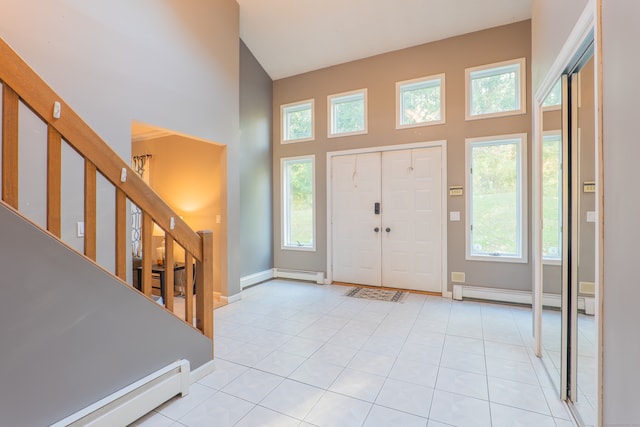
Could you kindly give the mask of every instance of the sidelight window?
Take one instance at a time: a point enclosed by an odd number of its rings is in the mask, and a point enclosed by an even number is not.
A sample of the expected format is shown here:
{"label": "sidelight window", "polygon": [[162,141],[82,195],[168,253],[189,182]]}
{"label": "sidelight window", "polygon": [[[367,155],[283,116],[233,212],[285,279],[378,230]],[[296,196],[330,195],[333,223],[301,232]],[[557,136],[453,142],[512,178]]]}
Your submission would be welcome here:
{"label": "sidelight window", "polygon": [[315,199],[314,170],[315,156],[304,156],[303,157],[285,158],[281,159],[282,193],[282,249],[315,250]]}
{"label": "sidelight window", "polygon": [[527,216],[526,199],[526,134],[495,137],[467,139],[467,146],[467,223],[467,259],[518,262],[527,262],[526,245],[526,220]]}

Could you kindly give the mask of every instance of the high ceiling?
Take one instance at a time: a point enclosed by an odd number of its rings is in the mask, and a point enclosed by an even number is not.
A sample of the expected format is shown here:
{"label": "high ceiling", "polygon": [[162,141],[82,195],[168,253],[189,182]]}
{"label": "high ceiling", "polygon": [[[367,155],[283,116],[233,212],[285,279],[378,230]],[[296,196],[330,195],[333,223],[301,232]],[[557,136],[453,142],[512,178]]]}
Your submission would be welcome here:
{"label": "high ceiling", "polygon": [[531,0],[237,0],[240,6],[240,33],[243,40],[270,76],[274,80],[346,62],[479,30],[524,20],[531,18]]}

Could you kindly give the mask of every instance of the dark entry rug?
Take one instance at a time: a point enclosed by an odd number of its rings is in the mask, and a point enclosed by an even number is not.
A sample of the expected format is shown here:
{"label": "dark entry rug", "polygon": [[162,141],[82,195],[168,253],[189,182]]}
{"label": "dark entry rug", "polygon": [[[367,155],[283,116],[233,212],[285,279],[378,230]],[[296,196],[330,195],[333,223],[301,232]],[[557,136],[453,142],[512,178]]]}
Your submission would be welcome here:
{"label": "dark entry rug", "polygon": [[406,296],[407,292],[380,289],[356,287],[350,290],[344,295],[349,297],[362,298],[366,299],[383,301],[396,302],[402,302]]}

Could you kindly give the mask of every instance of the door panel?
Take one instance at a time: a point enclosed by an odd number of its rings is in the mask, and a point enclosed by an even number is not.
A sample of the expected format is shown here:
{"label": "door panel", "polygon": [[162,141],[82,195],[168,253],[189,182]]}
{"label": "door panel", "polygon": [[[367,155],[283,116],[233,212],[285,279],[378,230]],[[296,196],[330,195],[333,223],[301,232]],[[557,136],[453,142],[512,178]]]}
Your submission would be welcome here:
{"label": "door panel", "polygon": [[374,230],[381,227],[380,216],[374,213],[374,204],[380,201],[380,187],[381,183],[380,166],[380,153],[363,154],[332,157],[332,220],[333,280],[336,281],[377,286],[381,284],[380,262],[381,258],[380,231],[376,232]]}
{"label": "door panel", "polygon": [[383,219],[382,266],[382,283],[386,286],[437,292],[441,292],[441,272],[442,268],[441,235],[441,147],[393,151],[382,153],[382,215]]}
{"label": "door panel", "polygon": [[[332,272],[334,281],[370,285],[440,292],[442,276],[441,205],[441,147],[412,149],[332,157]],[[382,202],[379,216],[374,213],[375,202]]]}

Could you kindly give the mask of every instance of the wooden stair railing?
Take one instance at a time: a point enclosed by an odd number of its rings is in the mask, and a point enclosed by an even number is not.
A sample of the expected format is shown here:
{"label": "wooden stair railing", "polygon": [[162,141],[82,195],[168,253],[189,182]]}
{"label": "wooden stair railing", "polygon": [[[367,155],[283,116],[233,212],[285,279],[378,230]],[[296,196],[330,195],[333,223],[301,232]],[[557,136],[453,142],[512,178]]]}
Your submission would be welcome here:
{"label": "wooden stair railing", "polygon": [[[125,282],[127,278],[127,255],[130,251],[127,222],[127,199],[142,211],[142,275],[141,292],[148,297],[152,296],[152,267],[153,261],[152,238],[153,223],[157,224],[165,233],[166,251],[165,266],[174,266],[174,242],[185,250],[185,311],[178,316],[213,340],[213,237],[210,231],[194,232],[115,152],[0,38],[0,82],[2,86],[2,201],[19,212],[18,164],[19,107],[22,102],[47,125],[47,178],[46,229],[59,240],[61,236],[61,204],[62,145],[67,142],[84,160],[84,255],[96,263],[96,240],[98,224],[96,218],[96,182],[98,172],[115,187],[115,276]],[[174,313],[174,269],[166,268],[164,307]],[[193,308],[193,260],[196,264],[195,285],[195,326]],[[59,118],[54,117],[54,109],[60,111]]]}

